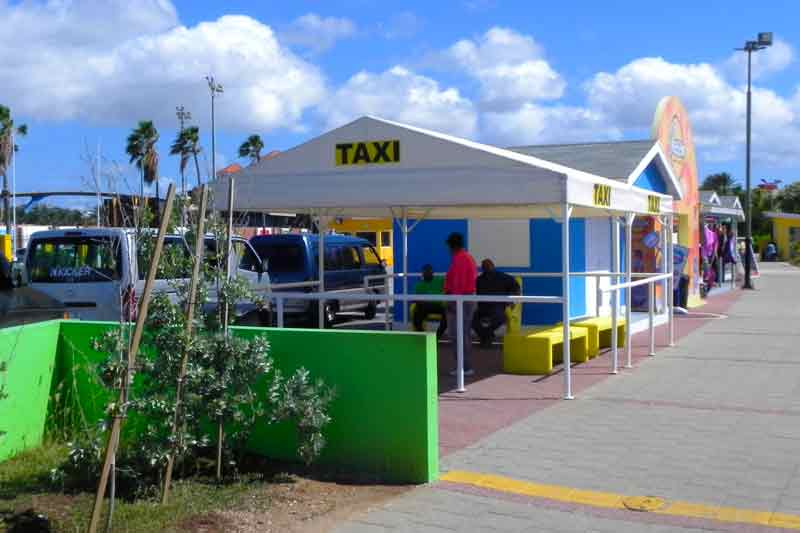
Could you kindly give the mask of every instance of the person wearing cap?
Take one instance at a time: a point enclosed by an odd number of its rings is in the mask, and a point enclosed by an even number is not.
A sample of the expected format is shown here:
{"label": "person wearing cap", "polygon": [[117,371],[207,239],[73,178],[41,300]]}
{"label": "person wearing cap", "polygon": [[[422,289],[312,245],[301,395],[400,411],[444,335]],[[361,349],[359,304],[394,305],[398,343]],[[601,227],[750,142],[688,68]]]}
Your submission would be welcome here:
{"label": "person wearing cap", "polygon": [[[494,339],[494,332],[506,322],[505,308],[510,304],[498,302],[479,302],[472,326],[478,335],[482,347],[490,347]],[[481,264],[482,272],[476,282],[476,291],[478,295],[517,295],[521,293],[519,285],[513,277],[505,273],[497,271],[495,265],[491,259],[485,258]]]}
{"label": "person wearing cap", "polygon": [[[437,331],[437,338],[441,338],[447,327],[446,312],[445,307],[442,302],[421,301],[414,304],[412,319],[415,331],[424,331],[424,321],[431,315],[440,315],[441,317]],[[443,285],[443,280],[440,276],[435,276],[432,265],[427,264],[422,267],[422,278],[414,287],[415,294],[434,295],[438,295],[443,294],[444,290]]]}
{"label": "person wearing cap", "polygon": [[[474,295],[476,291],[477,268],[474,259],[464,248],[464,237],[459,233],[451,233],[445,241],[451,253],[451,263],[445,278],[444,289],[445,294],[452,295]],[[475,372],[472,367],[471,352],[471,327],[475,306],[475,302],[463,302],[463,314],[461,326],[463,330],[463,357],[464,375],[471,375]],[[455,302],[447,302],[447,315],[448,323],[451,327],[450,335],[453,340],[457,357],[457,310]]]}

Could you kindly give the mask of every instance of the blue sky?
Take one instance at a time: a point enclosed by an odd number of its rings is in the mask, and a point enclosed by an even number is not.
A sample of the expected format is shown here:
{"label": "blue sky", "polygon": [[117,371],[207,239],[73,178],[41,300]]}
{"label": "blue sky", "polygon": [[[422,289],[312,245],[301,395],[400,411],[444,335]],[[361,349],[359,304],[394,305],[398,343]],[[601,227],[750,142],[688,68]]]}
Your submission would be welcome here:
{"label": "blue sky", "polygon": [[31,131],[21,144],[17,170],[17,190],[81,189],[82,177],[90,174],[84,155],[100,144],[106,168],[116,168],[117,182],[137,183],[124,154],[125,136],[139,119],[153,119],[160,132],[161,172],[165,181],[176,178],[178,161],[167,153],[176,132],[175,105],[187,105],[201,129],[206,156],[210,154],[208,91],[202,76],[212,72],[227,91],[218,101],[217,167],[235,160],[237,147],[248,134],[260,133],[269,149],[285,149],[359,115],[370,113],[501,145],[645,138],[659,97],[670,94],[681,96],[691,115],[698,147],[700,175],[723,170],[743,179],[744,100],[742,55],[732,50],[760,31],[774,31],[777,45],[756,57],[753,178],[797,179],[800,125],[799,4],[788,0],[762,3],[726,1],[688,2],[511,2],[484,0],[381,2],[371,0],[267,2],[241,0],[221,2],[150,0],[136,1],[0,2],[0,20],[27,33],[24,40],[5,30],[0,38],[0,74],[5,82],[0,98]]}

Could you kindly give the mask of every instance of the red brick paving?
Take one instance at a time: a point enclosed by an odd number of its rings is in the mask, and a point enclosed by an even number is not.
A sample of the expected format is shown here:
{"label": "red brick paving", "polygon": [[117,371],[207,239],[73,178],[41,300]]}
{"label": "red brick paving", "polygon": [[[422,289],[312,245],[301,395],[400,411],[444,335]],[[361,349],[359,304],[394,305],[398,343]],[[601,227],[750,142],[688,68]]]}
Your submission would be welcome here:
{"label": "red brick paving", "polygon": [[[466,379],[466,393],[455,392],[455,379],[447,374],[454,366],[451,345],[439,345],[439,431],[440,455],[444,456],[464,448],[487,436],[561,400],[563,393],[563,376],[560,369],[547,376],[521,376],[502,373],[501,352],[499,346],[486,350],[474,347],[473,356],[476,375]],[[572,393],[577,397],[586,389],[606,379],[613,378],[609,373],[610,363],[610,350],[592,360],[572,367]],[[632,369],[619,368],[621,373],[634,371],[641,361],[649,357],[649,334],[647,330],[632,336]],[[710,297],[698,312],[723,313],[743,294],[738,290]],[[675,315],[675,342],[708,322],[708,317],[691,314],[687,316]],[[665,345],[666,324],[656,328],[656,350]],[[620,350],[620,362],[624,361],[624,350]]]}

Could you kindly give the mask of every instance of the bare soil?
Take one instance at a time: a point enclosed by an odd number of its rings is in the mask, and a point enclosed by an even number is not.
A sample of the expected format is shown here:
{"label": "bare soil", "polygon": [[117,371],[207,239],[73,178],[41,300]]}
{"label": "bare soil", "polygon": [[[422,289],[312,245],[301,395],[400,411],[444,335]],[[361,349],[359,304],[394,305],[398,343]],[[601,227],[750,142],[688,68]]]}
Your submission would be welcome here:
{"label": "bare soil", "polygon": [[338,524],[357,514],[365,512],[410,489],[408,486],[363,484],[350,484],[333,481],[322,481],[292,476],[282,482],[263,486],[246,494],[235,508],[191,517],[179,524],[179,531],[198,533],[246,533],[255,532],[320,533],[330,531]]}

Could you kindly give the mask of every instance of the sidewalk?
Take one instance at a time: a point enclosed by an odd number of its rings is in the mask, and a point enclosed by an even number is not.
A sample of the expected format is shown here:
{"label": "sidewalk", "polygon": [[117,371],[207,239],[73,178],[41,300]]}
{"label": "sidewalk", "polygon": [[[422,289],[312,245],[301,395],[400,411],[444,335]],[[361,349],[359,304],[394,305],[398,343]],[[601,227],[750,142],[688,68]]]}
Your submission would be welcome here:
{"label": "sidewalk", "polygon": [[[471,385],[466,395],[444,393],[440,402],[443,482],[418,488],[385,506],[340,527],[339,532],[396,531],[776,531],[775,525],[800,530],[800,270],[779,264],[765,264],[755,292],[723,294],[689,316],[677,319],[679,346],[659,349],[656,358],[645,357],[646,333],[634,336],[634,368],[609,377],[607,356],[574,368],[576,401],[558,401],[562,376],[523,382],[516,376],[490,376]],[[626,509],[628,495],[656,496],[655,512],[637,512]],[[464,422],[465,413],[471,413],[472,425]],[[711,313],[726,313],[728,318],[715,318]]]}

